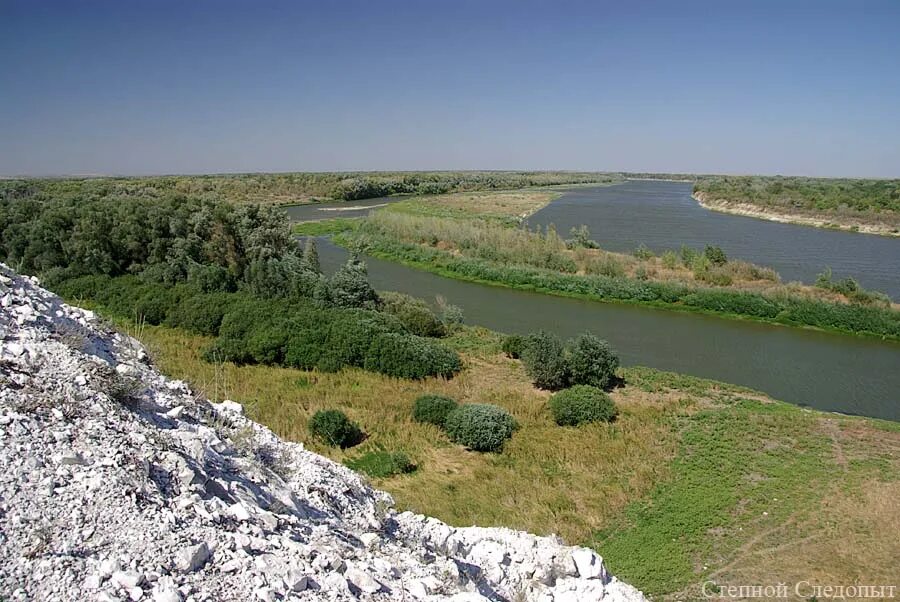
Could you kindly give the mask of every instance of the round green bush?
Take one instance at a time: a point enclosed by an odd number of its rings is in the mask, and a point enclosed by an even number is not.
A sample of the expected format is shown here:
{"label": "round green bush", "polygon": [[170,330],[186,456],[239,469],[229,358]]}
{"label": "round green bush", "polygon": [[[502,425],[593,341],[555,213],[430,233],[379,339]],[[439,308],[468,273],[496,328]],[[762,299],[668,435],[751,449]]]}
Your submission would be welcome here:
{"label": "round green bush", "polygon": [[438,395],[423,395],[415,400],[413,410],[413,418],[416,422],[425,423],[429,423],[437,426],[443,428],[449,413],[458,407],[457,402],[449,397]]}
{"label": "round green bush", "polygon": [[342,412],[338,410],[320,410],[313,415],[309,422],[309,429],[312,435],[327,445],[344,448],[354,446],[362,440],[362,433],[358,426],[354,423]]}
{"label": "round green bush", "polygon": [[446,334],[444,324],[438,319],[425,302],[405,294],[394,292],[380,293],[380,305],[383,312],[397,317],[411,334],[426,337],[441,337]]}
{"label": "round green bush", "polygon": [[526,340],[525,337],[518,335],[510,335],[505,338],[502,343],[502,351],[509,357],[513,359],[519,359],[521,356],[526,344]]}
{"label": "round green bush", "polygon": [[569,383],[569,368],[563,345],[559,338],[547,332],[539,331],[539,332],[528,335],[521,357],[526,371],[531,378],[535,386],[542,389],[556,390],[566,387]]}
{"label": "round green bush", "polygon": [[552,414],[556,423],[561,426],[577,426],[584,423],[601,421],[608,422],[615,418],[617,411],[614,403],[604,391],[596,387],[585,385],[576,385],[557,393],[551,398],[549,403]]}
{"label": "round green bush", "polygon": [[505,409],[491,404],[464,404],[449,413],[445,423],[445,430],[451,440],[476,451],[497,451],[502,448],[506,440],[510,438],[517,427],[516,421]]}
{"label": "round green bush", "polygon": [[589,333],[584,333],[570,343],[568,362],[570,373],[570,383],[576,385],[589,385],[605,389],[611,385],[615,376],[615,372],[619,365],[619,359],[617,354],[607,342]]}
{"label": "round green bush", "polygon": [[375,337],[367,353],[364,364],[364,369],[399,378],[420,379],[430,376],[439,376],[450,377],[462,368],[460,357],[454,352],[429,339],[412,335],[385,333]]}

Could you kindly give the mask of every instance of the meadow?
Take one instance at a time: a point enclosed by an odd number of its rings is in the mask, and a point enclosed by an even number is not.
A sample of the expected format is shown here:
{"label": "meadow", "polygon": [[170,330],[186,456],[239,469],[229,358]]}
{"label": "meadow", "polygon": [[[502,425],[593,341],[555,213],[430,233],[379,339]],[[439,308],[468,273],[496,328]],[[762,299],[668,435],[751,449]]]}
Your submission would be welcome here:
{"label": "meadow", "polygon": [[[763,583],[804,579],[824,583],[890,582],[900,550],[894,527],[900,518],[900,428],[893,423],[814,412],[789,405],[740,387],[638,367],[619,370],[625,384],[610,393],[620,411],[616,422],[567,427],[556,426],[547,408],[548,393],[532,387],[520,364],[500,352],[501,335],[465,326],[444,340],[464,358],[464,370],[452,379],[401,380],[349,367],[336,373],[204,362],[200,353],[211,339],[165,327],[138,326],[125,322],[122,326],[145,343],[164,373],[189,381],[200,395],[240,400],[250,415],[282,436],[343,463],[373,451],[405,452],[416,466],[415,472],[372,481],[392,494],[400,508],[431,514],[455,525],[499,525],[561,536],[569,542],[591,545],[605,556],[612,572],[662,599],[696,598],[703,581]],[[412,400],[425,393],[444,394],[462,402],[489,402],[506,408],[521,425],[500,453],[476,453],[450,442],[436,427],[411,420]],[[307,421],[318,409],[343,409],[368,436],[360,446],[344,449],[325,446],[308,435]]]}

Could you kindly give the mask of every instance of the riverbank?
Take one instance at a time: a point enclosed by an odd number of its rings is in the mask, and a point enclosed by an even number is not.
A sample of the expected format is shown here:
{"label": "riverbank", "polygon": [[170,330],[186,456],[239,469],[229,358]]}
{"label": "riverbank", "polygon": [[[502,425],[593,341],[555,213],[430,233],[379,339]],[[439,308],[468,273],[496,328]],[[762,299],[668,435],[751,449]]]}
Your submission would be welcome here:
{"label": "riverbank", "polygon": [[[528,529],[541,534],[558,533],[568,542],[589,544],[610,560],[610,570],[661,599],[699,598],[701,583],[774,583],[813,579],[820,583],[890,582],[900,548],[892,533],[900,514],[896,501],[900,495],[900,427],[894,423],[812,411],[782,403],[748,389],[644,368],[623,368],[624,385],[611,394],[621,413],[613,424],[570,428],[556,427],[546,408],[548,393],[532,388],[519,363],[501,354],[499,334],[464,326],[444,341],[464,357],[464,370],[453,379],[398,380],[351,368],[335,373],[203,362],[200,353],[210,340],[172,328],[126,325],[148,348],[166,375],[187,380],[200,395],[242,400],[251,416],[290,441],[302,441],[312,450],[345,462],[377,449],[404,450],[418,467],[414,473],[373,480],[395,497],[399,508],[427,512],[454,525],[478,524]],[[410,420],[411,401],[423,393],[445,394],[462,402],[491,402],[505,407],[520,421],[520,428],[500,454],[477,454],[449,444],[435,428]],[[359,447],[346,450],[325,447],[309,438],[305,424],[316,409],[339,408],[364,427],[369,438]]]}
{"label": "riverbank", "polygon": [[894,226],[872,222],[868,222],[859,218],[815,215],[808,215],[799,211],[789,213],[785,211],[767,207],[715,198],[703,192],[696,191],[691,195],[702,207],[714,211],[755,218],[776,222],[838,230],[893,237],[900,237],[900,231]]}
{"label": "riverbank", "polygon": [[[655,291],[646,283],[596,276],[590,277],[562,274],[548,270],[494,265],[487,262],[457,257],[445,252],[424,250],[412,245],[399,246],[391,243],[374,243],[369,239],[364,249],[369,255],[448,278],[469,282],[596,302],[635,305],[656,309],[700,314],[729,319],[746,320],[775,325],[816,330],[854,336],[869,337],[887,341],[900,341],[900,315],[874,311],[871,315],[863,308],[855,309],[848,305],[810,302],[778,305],[748,293],[718,293],[711,291],[705,296],[702,290],[669,291],[664,287]],[[332,237],[335,242],[349,248],[360,245],[359,241],[346,233]],[[815,316],[817,311],[824,315]]]}
{"label": "riverbank", "polygon": [[841,292],[837,286],[810,286],[797,283],[782,284],[772,270],[728,259],[714,248],[703,250],[682,248],[678,254],[672,251],[657,256],[644,247],[631,255],[603,251],[585,232],[566,242],[553,229],[537,233],[520,228],[524,219],[553,200],[556,194],[523,192],[480,193],[411,199],[396,203],[362,220],[294,225],[295,233],[309,235],[336,234],[335,241],[347,247],[362,248],[371,255],[452,278],[596,301],[633,303],[650,307],[753,320],[779,325],[811,327],[826,331],[900,340],[900,314],[884,296],[858,289]]}

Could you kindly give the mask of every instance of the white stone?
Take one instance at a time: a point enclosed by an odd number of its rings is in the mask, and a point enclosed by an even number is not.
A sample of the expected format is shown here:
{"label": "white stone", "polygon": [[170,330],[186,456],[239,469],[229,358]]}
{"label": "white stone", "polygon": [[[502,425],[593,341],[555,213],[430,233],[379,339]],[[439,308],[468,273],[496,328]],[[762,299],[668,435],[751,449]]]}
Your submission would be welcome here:
{"label": "white stone", "polygon": [[378,591],[381,589],[381,585],[367,572],[355,567],[349,567],[344,574],[345,578],[362,591],[368,593],[373,593]]}
{"label": "white stone", "polygon": [[203,567],[209,559],[210,553],[209,548],[205,542],[182,549],[177,556],[176,565],[179,570],[186,573],[195,571]]}
{"label": "white stone", "polygon": [[180,592],[176,589],[172,587],[158,587],[153,590],[152,596],[153,602],[181,602],[182,598]]}
{"label": "white stone", "polygon": [[251,517],[249,513],[245,507],[239,502],[237,502],[229,507],[229,512],[236,520],[241,521],[249,521]]}
{"label": "white stone", "polygon": [[111,581],[124,589],[130,589],[140,585],[143,581],[143,574],[141,573],[129,571],[116,571],[111,576]]}
{"label": "white stone", "polygon": [[170,418],[177,419],[181,416],[184,410],[184,406],[179,405],[165,412],[165,416]]}
{"label": "white stone", "polygon": [[604,569],[602,559],[591,550],[586,548],[578,548],[572,551],[572,558],[578,571],[578,576],[585,579],[601,579],[604,574]]}

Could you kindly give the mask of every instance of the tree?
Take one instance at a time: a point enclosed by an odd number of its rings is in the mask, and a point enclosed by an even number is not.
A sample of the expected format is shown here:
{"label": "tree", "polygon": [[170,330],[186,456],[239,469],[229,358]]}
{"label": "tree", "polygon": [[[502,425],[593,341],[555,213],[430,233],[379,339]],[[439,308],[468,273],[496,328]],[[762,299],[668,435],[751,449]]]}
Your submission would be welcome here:
{"label": "tree", "polygon": [[540,388],[554,390],[563,388],[568,385],[570,374],[562,343],[559,338],[552,334],[542,331],[528,335],[521,357],[527,373],[532,379],[535,385]]}
{"label": "tree", "polygon": [[351,257],[329,280],[328,295],[331,303],[340,307],[349,307],[372,308],[377,304],[378,297],[375,291],[368,282],[366,264],[355,257]]}

